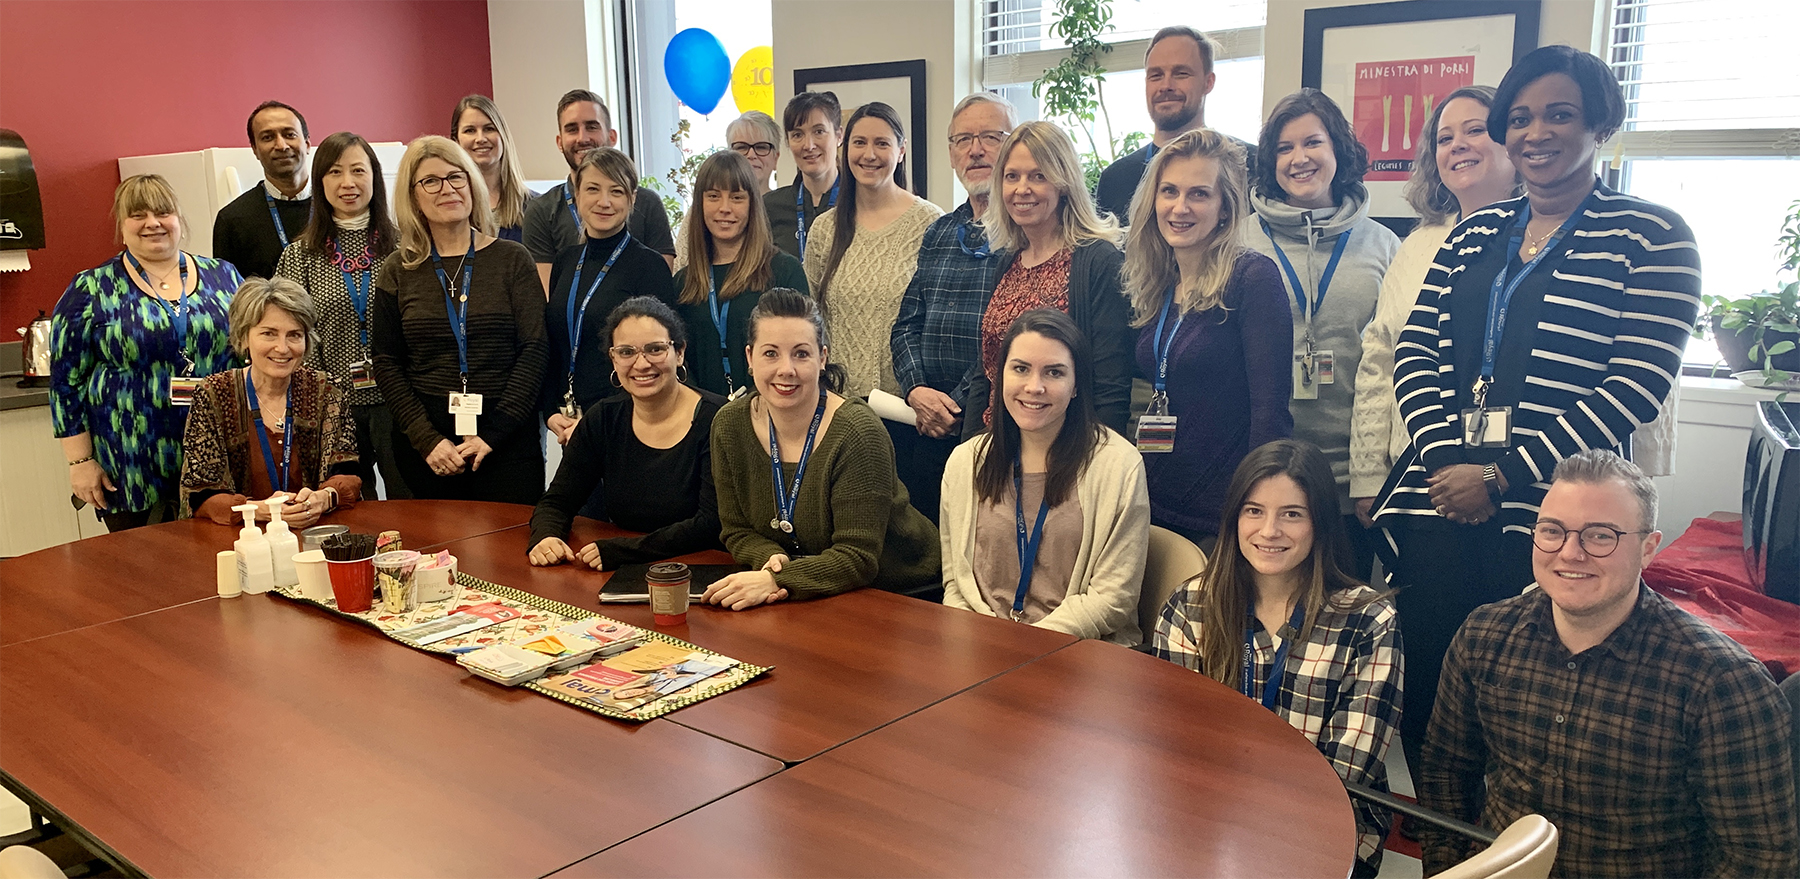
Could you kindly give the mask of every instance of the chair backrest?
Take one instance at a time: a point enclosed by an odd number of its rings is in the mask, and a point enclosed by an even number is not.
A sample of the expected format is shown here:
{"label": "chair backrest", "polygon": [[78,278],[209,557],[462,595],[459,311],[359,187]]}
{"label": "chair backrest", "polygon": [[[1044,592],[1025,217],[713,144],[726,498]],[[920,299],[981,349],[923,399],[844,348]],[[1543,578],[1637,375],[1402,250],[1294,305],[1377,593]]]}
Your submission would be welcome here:
{"label": "chair backrest", "polygon": [[1485,850],[1436,875],[1433,879],[1547,879],[1556,858],[1559,835],[1555,826],[1541,815],[1529,814],[1512,823]]}
{"label": "chair backrest", "polygon": [[0,850],[0,879],[66,879],[66,875],[56,863],[38,850],[26,845],[13,845]]}
{"label": "chair backrest", "polygon": [[1150,641],[1161,608],[1182,583],[1204,571],[1207,561],[1203,552],[1189,540],[1170,530],[1153,525],[1150,529],[1148,550],[1138,612],[1140,629],[1146,642]]}
{"label": "chair backrest", "polygon": [[1791,744],[1794,753],[1796,778],[1800,780],[1800,673],[1791,673],[1780,683],[1779,690],[1785,695],[1793,715],[1791,729],[1793,740]]}

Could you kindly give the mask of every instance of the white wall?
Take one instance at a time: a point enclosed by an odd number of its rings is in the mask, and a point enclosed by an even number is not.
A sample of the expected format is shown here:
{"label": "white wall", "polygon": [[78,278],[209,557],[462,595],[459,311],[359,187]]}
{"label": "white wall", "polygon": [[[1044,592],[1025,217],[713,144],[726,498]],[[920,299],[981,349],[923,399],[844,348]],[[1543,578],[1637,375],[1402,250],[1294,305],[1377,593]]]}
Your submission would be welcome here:
{"label": "white wall", "polygon": [[[950,170],[945,142],[950,111],[958,100],[974,88],[972,61],[973,0],[772,0],[776,116],[792,95],[795,69],[921,59],[926,61],[928,120],[925,132],[908,132],[911,148],[929,150],[928,198],[948,211],[961,199]],[[785,154],[779,178],[784,181],[794,172]]]}
{"label": "white wall", "polygon": [[603,71],[589,69],[589,3],[579,0],[490,0],[488,7],[493,98],[509,124],[528,180],[559,179],[568,175],[567,163],[555,146],[556,125],[555,110],[559,97],[572,88],[595,88],[603,82]]}

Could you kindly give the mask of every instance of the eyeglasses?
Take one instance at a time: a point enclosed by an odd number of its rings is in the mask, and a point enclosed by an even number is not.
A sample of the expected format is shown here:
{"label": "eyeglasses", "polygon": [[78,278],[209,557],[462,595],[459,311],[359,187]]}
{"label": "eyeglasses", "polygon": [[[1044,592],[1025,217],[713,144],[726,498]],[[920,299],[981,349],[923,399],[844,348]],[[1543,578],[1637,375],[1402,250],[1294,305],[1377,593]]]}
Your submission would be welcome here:
{"label": "eyeglasses", "polygon": [[987,130],[975,134],[965,133],[951,135],[948,139],[950,146],[958,152],[967,152],[971,147],[977,139],[986,147],[990,149],[997,149],[1011,132],[996,130]]}
{"label": "eyeglasses", "polygon": [[[1605,558],[1616,551],[1623,536],[1649,534],[1649,530],[1626,531],[1603,525],[1589,525],[1576,532],[1579,546],[1584,553],[1595,558]],[[1560,525],[1546,522],[1538,522],[1533,529],[1533,543],[1538,550],[1548,553],[1556,553],[1562,550],[1571,531]]]}
{"label": "eyeglasses", "polygon": [[441,177],[437,176],[430,176],[419,179],[415,184],[429,194],[440,194],[446,183],[456,190],[467,190],[469,183],[469,178],[467,174],[457,171]]}
{"label": "eyeglasses", "polygon": [[612,346],[608,350],[615,359],[622,361],[630,361],[642,354],[651,362],[660,362],[666,358],[673,349],[673,342],[663,341],[654,341],[641,346],[624,345]]}
{"label": "eyeglasses", "polygon": [[767,142],[748,143],[744,142],[732,142],[729,147],[734,151],[746,156],[766,157],[773,153],[776,148],[774,144]]}

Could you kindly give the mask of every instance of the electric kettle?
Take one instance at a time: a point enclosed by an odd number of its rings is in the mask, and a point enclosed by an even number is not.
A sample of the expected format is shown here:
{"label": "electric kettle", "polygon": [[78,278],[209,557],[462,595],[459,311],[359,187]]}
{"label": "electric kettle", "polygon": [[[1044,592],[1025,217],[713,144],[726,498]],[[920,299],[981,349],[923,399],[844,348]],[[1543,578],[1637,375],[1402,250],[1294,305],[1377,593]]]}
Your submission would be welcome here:
{"label": "electric kettle", "polygon": [[40,309],[38,316],[26,327],[16,329],[23,339],[22,347],[23,380],[18,384],[22,387],[47,386],[51,372],[51,319]]}

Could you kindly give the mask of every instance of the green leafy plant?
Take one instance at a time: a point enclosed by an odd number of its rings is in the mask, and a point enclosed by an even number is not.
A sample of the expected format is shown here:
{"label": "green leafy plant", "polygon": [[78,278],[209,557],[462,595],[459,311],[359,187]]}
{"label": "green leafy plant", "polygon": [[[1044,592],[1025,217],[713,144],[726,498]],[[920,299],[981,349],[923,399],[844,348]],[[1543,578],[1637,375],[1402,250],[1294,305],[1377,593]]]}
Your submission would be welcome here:
{"label": "green leafy plant", "polygon": [[1775,366],[1772,359],[1796,350],[1796,337],[1800,337],[1800,279],[1795,278],[1800,269],[1800,201],[1794,201],[1784,218],[1777,240],[1777,256],[1781,259],[1776,288],[1738,298],[1703,294],[1701,319],[1693,332],[1697,338],[1710,333],[1716,340],[1728,334],[1749,340],[1747,359],[1759,370],[1764,386],[1779,386],[1788,382],[1792,374]]}
{"label": "green leafy plant", "polygon": [[[1093,190],[1105,166],[1142,145],[1146,135],[1137,131],[1115,139],[1104,97],[1105,68],[1101,60],[1113,48],[1101,39],[1102,35],[1113,30],[1111,0],[1057,0],[1055,11],[1057,19],[1048,29],[1048,35],[1066,41],[1070,54],[1033,82],[1032,94],[1040,100],[1042,117],[1062,119],[1078,144],[1085,140],[1088,148],[1081,156],[1088,189]],[[1095,130],[1097,120],[1103,128],[1103,135]]]}
{"label": "green leafy plant", "polygon": [[659,193],[672,229],[679,229],[691,200],[693,182],[698,169],[707,157],[718,151],[716,145],[696,152],[686,144],[691,134],[691,123],[682,118],[669,139],[683,154],[683,161],[660,178],[652,176],[643,179],[643,184]]}

